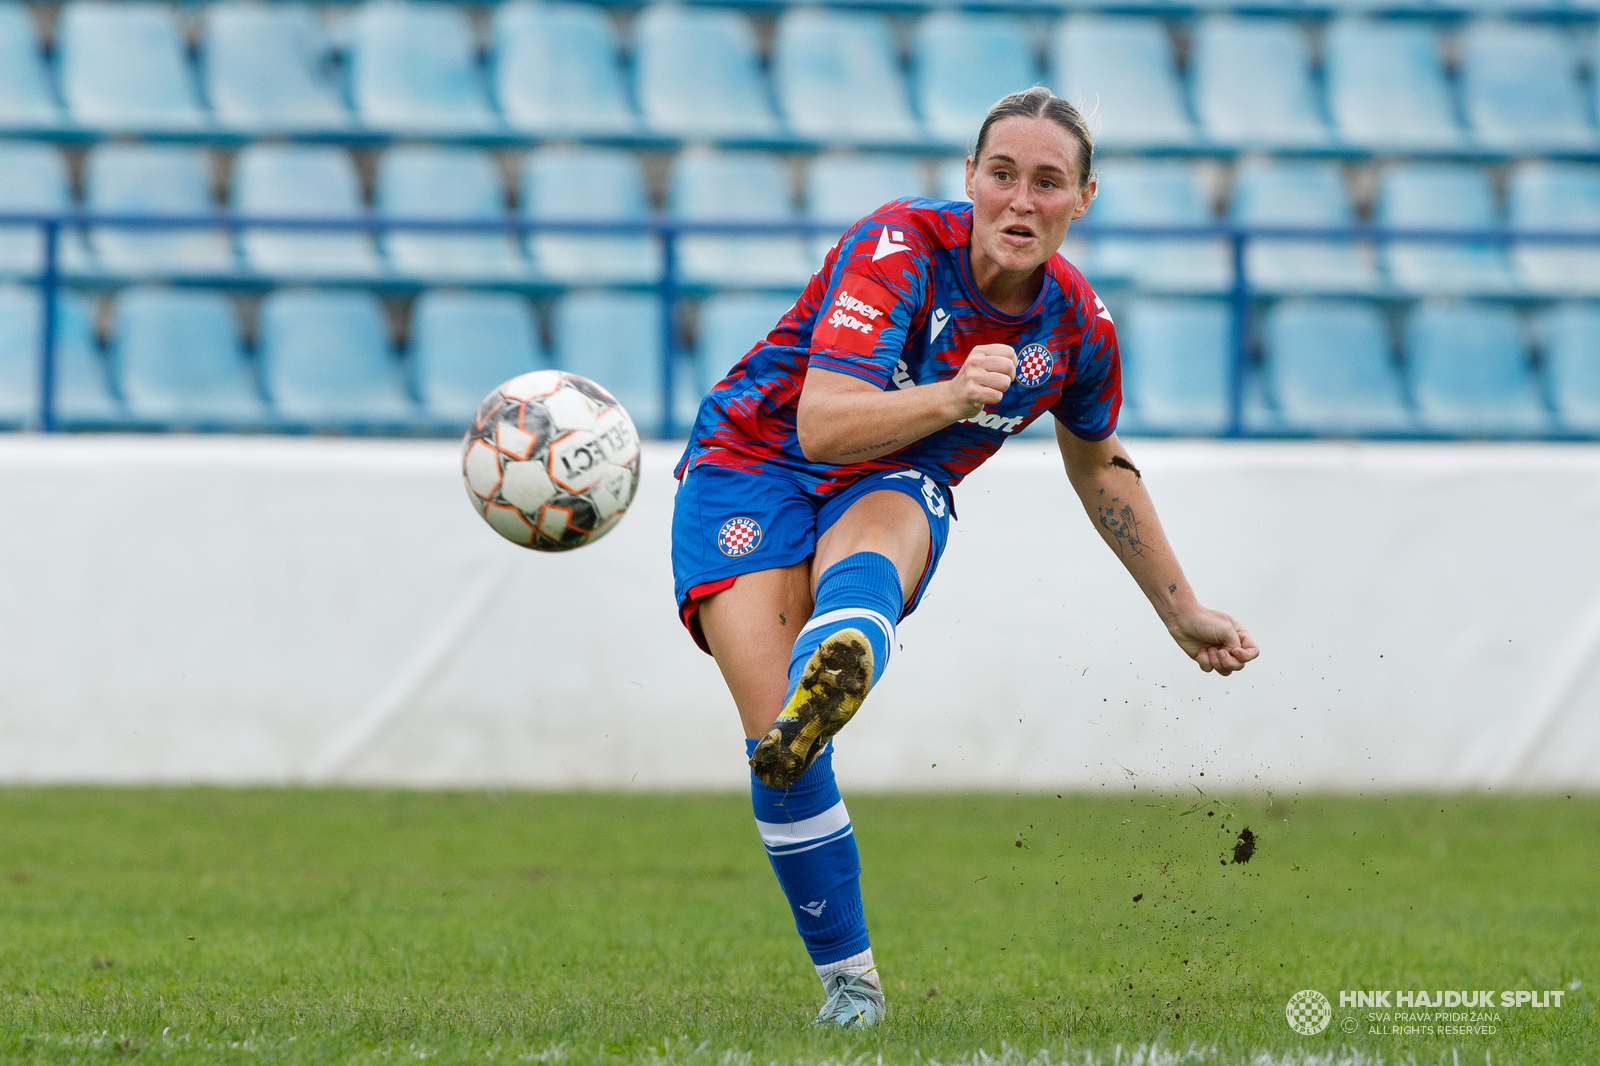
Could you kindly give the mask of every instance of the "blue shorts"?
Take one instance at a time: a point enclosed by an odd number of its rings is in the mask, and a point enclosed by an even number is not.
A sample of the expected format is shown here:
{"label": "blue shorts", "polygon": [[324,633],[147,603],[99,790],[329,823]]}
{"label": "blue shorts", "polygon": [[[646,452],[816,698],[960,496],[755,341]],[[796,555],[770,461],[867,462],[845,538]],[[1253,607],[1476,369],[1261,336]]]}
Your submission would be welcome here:
{"label": "blue shorts", "polygon": [[682,621],[698,645],[709,653],[697,617],[700,601],[733,585],[740,574],[790,566],[814,555],[816,541],[831,528],[852,504],[869,493],[882,490],[900,491],[921,503],[930,528],[930,552],[920,581],[902,616],[911,614],[921,600],[945,547],[953,510],[950,489],[915,469],[874,473],[829,496],[815,495],[781,474],[748,472],[703,463],[686,470],[676,492],[672,531],[672,552],[676,599]]}

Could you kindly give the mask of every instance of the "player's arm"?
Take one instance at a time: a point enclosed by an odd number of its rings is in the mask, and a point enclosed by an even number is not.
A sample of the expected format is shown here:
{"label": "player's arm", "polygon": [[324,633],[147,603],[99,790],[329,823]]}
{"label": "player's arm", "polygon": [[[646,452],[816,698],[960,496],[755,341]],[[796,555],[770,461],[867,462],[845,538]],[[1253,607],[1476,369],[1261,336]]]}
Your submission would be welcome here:
{"label": "player's arm", "polygon": [[999,402],[1015,377],[1017,357],[1013,348],[1002,343],[976,346],[953,378],[906,389],[886,390],[862,378],[813,366],[807,370],[797,408],[797,428],[801,450],[811,462],[842,465],[866,461],[891,453],[952,424],[977,415],[985,405]]}
{"label": "player's arm", "polygon": [[1175,641],[1205,671],[1215,671],[1225,676],[1257,657],[1259,650],[1245,628],[1228,615],[1203,607],[1196,599],[1167,540],[1141,476],[1114,433],[1100,441],[1083,440],[1058,423],[1057,438],[1068,478],[1101,536],[1117,555],[1145,594]]}

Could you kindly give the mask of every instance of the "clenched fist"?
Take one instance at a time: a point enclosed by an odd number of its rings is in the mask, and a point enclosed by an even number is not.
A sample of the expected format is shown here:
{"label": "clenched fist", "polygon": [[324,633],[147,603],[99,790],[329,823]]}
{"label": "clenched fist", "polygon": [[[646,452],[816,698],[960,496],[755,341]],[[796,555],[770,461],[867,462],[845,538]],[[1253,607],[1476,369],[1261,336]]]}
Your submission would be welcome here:
{"label": "clenched fist", "polygon": [[997,343],[981,345],[973,348],[954,378],[948,381],[956,422],[976,416],[988,405],[998,403],[1015,378],[1017,366],[1017,354],[1011,346]]}

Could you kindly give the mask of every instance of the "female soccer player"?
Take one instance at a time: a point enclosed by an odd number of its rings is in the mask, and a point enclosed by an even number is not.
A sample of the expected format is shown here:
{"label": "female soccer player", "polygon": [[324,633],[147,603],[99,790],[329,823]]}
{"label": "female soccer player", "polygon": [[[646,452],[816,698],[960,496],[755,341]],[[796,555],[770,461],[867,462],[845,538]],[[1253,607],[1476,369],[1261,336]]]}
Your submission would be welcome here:
{"label": "female soccer player", "polygon": [[676,594],[683,623],[721,668],[745,726],[756,824],[828,997],[816,1023],[870,1027],[886,1012],[860,901],[858,852],[831,767],[832,736],[850,720],[888,664],[898,622],[915,608],[937,566],[953,512],[952,486],[1036,418],[1050,411],[1068,478],[1100,532],[1139,584],[1179,646],[1205,670],[1227,675],[1256,657],[1258,648],[1235,619],[1199,605],[1168,543],[1138,473],[1114,434],[1121,399],[1118,351],[1111,318],[1080,272],[1057,254],[1071,222],[1083,217],[1095,193],[1091,137],[1077,110],[1037,87],[999,100],[983,122],[965,174],[971,204],[915,198],[891,203],[853,226],[834,247],[793,308],[704,399],[680,465],[672,536]]}

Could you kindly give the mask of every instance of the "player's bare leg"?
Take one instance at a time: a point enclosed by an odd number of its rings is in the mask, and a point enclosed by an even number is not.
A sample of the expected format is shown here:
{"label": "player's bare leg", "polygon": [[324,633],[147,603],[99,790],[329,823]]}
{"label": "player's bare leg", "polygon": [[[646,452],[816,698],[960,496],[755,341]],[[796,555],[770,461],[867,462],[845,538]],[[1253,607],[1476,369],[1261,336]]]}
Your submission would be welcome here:
{"label": "player's bare leg", "polygon": [[734,585],[703,600],[698,610],[702,632],[735,701],[747,738],[761,738],[770,728],[784,702],[788,664],[795,639],[812,614],[814,584],[810,559],[790,566],[739,575]]}

